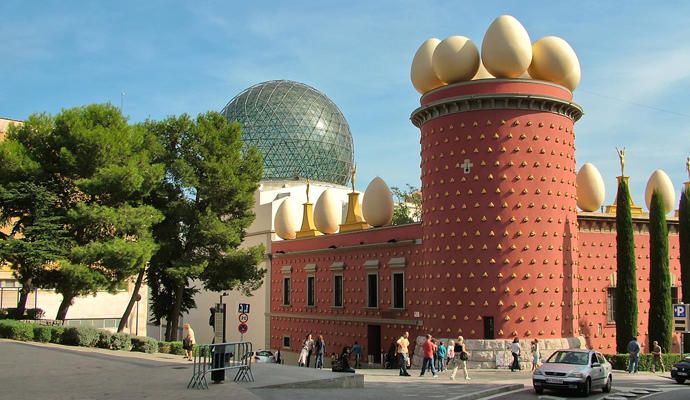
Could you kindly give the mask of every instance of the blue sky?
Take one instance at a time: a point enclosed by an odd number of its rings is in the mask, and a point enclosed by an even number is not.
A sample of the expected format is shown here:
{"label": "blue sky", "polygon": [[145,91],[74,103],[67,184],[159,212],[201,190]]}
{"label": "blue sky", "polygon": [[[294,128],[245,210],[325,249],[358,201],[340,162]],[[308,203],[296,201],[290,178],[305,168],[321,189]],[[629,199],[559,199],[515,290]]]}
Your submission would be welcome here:
{"label": "blue sky", "polygon": [[585,115],[576,126],[577,166],[590,161],[600,169],[607,187],[606,204],[612,201],[619,168],[614,146],[626,146],[626,169],[636,203],[644,206],[643,194],[647,179],[657,167],[668,172],[678,193],[683,182],[689,180],[684,167],[690,148],[690,2],[516,1],[272,1],[43,1],[3,0],[0,4],[0,80],[0,116],[22,120],[34,112],[57,113],[63,108],[98,102],[119,104],[124,90],[124,111],[133,122],[185,113],[193,114],[220,109],[237,93],[254,84],[271,79],[289,79],[307,83],[329,96],[342,110],[353,132],[360,187],[378,174],[392,186],[419,185],[419,132],[409,121],[410,114],[418,105],[419,97],[409,81],[410,62],[418,46],[429,37],[468,36],[479,48],[485,31],[496,16],[510,14],[521,20],[533,41],[548,34],[566,38],[578,55],[582,69],[582,81],[575,93],[575,101],[584,107]]}

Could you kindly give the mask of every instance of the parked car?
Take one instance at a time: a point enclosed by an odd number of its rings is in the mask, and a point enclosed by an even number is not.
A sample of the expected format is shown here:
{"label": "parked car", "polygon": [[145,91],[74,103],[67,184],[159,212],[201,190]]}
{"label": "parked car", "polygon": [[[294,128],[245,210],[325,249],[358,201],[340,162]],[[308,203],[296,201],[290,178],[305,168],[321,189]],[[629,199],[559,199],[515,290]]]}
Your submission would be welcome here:
{"label": "parked car", "polygon": [[260,350],[255,353],[254,358],[255,362],[258,363],[275,363],[276,361],[274,354],[270,351],[264,350]]}
{"label": "parked car", "polygon": [[677,363],[675,363],[671,369],[671,375],[672,379],[675,379],[678,383],[682,384],[688,379],[690,379],[690,355]]}
{"label": "parked car", "polygon": [[583,395],[589,395],[592,389],[600,388],[607,393],[611,391],[612,383],[612,366],[601,353],[584,349],[569,349],[567,350],[559,350],[554,353],[538,368],[533,372],[533,385],[536,393],[541,394],[546,389],[576,389]]}

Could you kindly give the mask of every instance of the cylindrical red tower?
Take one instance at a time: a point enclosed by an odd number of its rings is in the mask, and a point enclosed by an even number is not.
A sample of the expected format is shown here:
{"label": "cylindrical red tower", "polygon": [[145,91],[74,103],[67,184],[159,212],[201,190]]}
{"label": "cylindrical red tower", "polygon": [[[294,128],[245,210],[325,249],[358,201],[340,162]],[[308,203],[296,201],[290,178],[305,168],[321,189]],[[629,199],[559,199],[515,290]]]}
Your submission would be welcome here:
{"label": "cylindrical red tower", "polygon": [[423,250],[426,287],[424,328],[436,333],[462,334],[469,338],[503,338],[531,336],[547,338],[570,337],[576,334],[573,308],[576,302],[577,259],[576,170],[573,124],[582,116],[582,109],[572,102],[572,93],[563,87],[542,81],[491,79],[452,84],[427,93],[421,99],[421,107],[413,112],[411,120],[421,131],[421,173],[423,204]]}

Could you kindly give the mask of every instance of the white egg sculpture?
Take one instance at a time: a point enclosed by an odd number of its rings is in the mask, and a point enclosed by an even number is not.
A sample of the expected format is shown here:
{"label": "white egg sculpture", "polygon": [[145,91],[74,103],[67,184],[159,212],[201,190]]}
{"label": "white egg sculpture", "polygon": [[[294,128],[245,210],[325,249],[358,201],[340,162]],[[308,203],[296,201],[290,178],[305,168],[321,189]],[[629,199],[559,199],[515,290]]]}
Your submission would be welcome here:
{"label": "white egg sculpture", "polygon": [[576,89],[581,79],[581,71],[579,61],[575,52],[569,44],[564,39],[554,36],[546,36],[536,41],[532,46],[532,61],[529,67],[529,74],[535,79],[550,81],[566,87],[573,92]]}
{"label": "white egg sculpture", "polygon": [[668,213],[674,209],[675,203],[675,191],[671,180],[667,174],[661,169],[658,169],[653,172],[648,181],[645,191],[645,201],[648,209],[650,209],[653,191],[655,191],[663,196],[663,201],[665,213]]}
{"label": "white egg sculpture", "polygon": [[470,80],[475,76],[478,70],[480,61],[479,51],[473,42],[465,36],[450,36],[439,43],[435,49],[432,58],[432,68],[438,78],[443,82],[448,83],[452,83]]}
{"label": "white egg sculpture", "polygon": [[585,163],[580,169],[576,176],[577,194],[577,206],[584,211],[591,212],[598,210],[604,202],[605,196],[605,187],[603,179],[597,168],[592,163]]}
{"label": "white egg sculpture", "polygon": [[444,84],[436,75],[432,66],[432,60],[435,49],[441,41],[436,38],[432,38],[425,41],[418,49],[413,59],[411,69],[411,80],[415,88],[419,93],[423,94],[429,91],[444,85]]}
{"label": "white egg sculpture", "polygon": [[337,192],[333,189],[326,189],[319,197],[314,208],[314,224],[319,231],[325,234],[332,234],[337,232],[341,223],[341,202]]}
{"label": "white egg sculpture", "polygon": [[495,19],[486,31],[482,44],[481,57],[484,65],[490,74],[498,78],[516,78],[521,76],[528,68],[532,60],[532,45],[528,33],[519,21],[513,17],[508,15],[503,15]]}
{"label": "white egg sculpture", "polygon": [[299,208],[295,201],[290,197],[286,197],[280,205],[277,210],[274,221],[274,226],[276,234],[281,238],[287,240],[296,238],[296,233],[300,228],[300,222],[301,218],[299,214]]}
{"label": "white egg sculpture", "polygon": [[478,70],[474,77],[473,76],[472,80],[485,79],[489,79],[496,78],[488,72],[485,67],[482,61],[480,59],[480,62]]}
{"label": "white egg sculpture", "polygon": [[393,197],[388,185],[379,177],[375,177],[367,187],[364,193],[362,207],[363,216],[366,222],[370,225],[376,227],[388,225],[392,222],[394,206]]}

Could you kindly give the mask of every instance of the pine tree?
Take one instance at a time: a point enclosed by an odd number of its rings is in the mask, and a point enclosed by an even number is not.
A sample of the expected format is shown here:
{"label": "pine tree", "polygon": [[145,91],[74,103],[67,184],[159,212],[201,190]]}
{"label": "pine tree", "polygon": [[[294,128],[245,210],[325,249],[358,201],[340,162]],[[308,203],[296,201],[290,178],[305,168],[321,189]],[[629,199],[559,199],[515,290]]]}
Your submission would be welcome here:
{"label": "pine tree", "polygon": [[634,240],[629,191],[627,182],[621,177],[618,188],[616,202],[617,206],[616,210],[617,276],[615,315],[616,327],[616,352],[621,353],[627,353],[627,343],[638,334],[638,313],[637,302],[636,269],[634,249]]}
{"label": "pine tree", "polygon": [[690,304],[690,185],[687,185],[681,194],[681,197],[679,207],[679,233],[680,255],[681,277],[682,293],[683,303]]}
{"label": "pine tree", "polygon": [[668,230],[663,201],[663,196],[654,190],[652,197],[650,208],[649,230],[650,246],[650,271],[649,284],[650,306],[648,317],[649,342],[650,348],[653,341],[657,341],[664,351],[670,351],[672,343],[673,321],[673,313],[671,301],[671,283],[669,267],[668,236]]}

